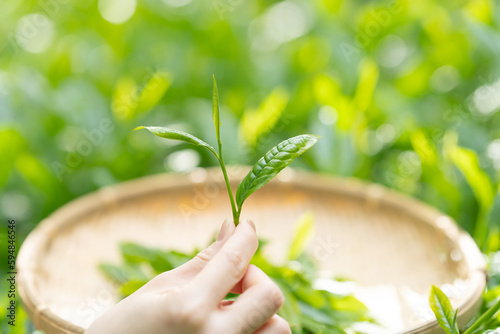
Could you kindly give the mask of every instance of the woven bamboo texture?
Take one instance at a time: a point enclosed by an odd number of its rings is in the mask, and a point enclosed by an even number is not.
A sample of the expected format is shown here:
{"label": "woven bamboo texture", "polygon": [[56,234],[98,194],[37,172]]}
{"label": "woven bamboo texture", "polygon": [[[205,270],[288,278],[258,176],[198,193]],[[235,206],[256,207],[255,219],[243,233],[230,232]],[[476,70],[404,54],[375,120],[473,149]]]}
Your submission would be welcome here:
{"label": "woven bamboo texture", "polygon": [[[472,239],[458,228],[450,218],[422,203],[379,186],[352,180],[339,179],[287,169],[268,185],[254,194],[245,205],[241,218],[250,218],[255,222],[260,238],[269,240],[268,253],[277,262],[285,258],[293,231],[294,221],[310,210],[315,214],[315,236],[310,244],[309,251],[319,263],[322,275],[348,277],[364,287],[383,285],[409,289],[426,296],[431,285],[453,284],[457,279],[463,281],[459,298],[454,305],[459,307],[459,319],[463,323],[469,320],[478,309],[485,284],[484,264],[481,254]],[[199,169],[187,174],[177,175],[157,175],[105,188],[67,204],[39,224],[22,245],[18,260],[20,295],[29,315],[36,327],[50,334],[82,334],[89,324],[118,300],[115,289],[99,272],[97,265],[102,262],[120,263],[117,244],[122,241],[133,241],[154,247],[184,251],[205,247],[214,236],[223,219],[231,216],[228,198],[220,172],[214,169]],[[403,315],[409,321],[402,333],[442,333],[434,320],[415,326],[412,320],[419,316],[413,310],[403,309]],[[241,180],[248,169],[244,167],[235,167],[230,170],[231,180]]]}

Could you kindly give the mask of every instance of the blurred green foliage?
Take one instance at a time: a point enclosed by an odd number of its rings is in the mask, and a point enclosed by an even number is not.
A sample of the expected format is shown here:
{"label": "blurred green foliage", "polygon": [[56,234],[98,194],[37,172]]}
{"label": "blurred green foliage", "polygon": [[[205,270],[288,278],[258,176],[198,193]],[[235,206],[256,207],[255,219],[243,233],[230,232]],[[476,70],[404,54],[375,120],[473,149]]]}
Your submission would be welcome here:
{"label": "blurred green foliage", "polygon": [[[216,162],[204,152],[129,131],[139,124],[170,125],[206,138],[213,138],[210,115],[212,74],[217,75],[224,128],[222,133],[227,163],[248,164],[263,154],[267,148],[294,134],[312,132],[323,136],[316,149],[295,165],[316,171],[371,180],[419,198],[454,217],[464,229],[471,232],[486,253],[500,248],[499,226],[500,114],[500,4],[492,0],[396,1],[289,0],[285,1],[199,0],[12,0],[0,2],[0,213],[2,220],[17,219],[19,244],[38,222],[65,203],[97,188],[153,173],[187,170],[195,166],[213,166]],[[4,272],[6,252],[0,252],[0,267]],[[5,223],[0,226],[0,241],[5,242]]]}

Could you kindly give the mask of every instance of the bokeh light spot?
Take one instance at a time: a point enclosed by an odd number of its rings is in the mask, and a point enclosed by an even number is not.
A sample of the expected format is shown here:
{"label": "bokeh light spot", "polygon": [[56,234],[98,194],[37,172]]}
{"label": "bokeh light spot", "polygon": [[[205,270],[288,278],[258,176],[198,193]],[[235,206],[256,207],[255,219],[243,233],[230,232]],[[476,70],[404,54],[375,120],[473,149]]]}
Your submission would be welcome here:
{"label": "bokeh light spot", "polygon": [[109,22],[115,24],[120,24],[125,22],[131,18],[135,12],[136,8],[136,0],[99,0],[98,7],[100,13],[103,18]]}
{"label": "bokeh light spot", "polygon": [[379,141],[383,143],[389,143],[393,142],[396,138],[397,133],[395,128],[393,125],[389,124],[383,124],[377,128],[376,132],[376,136]]}
{"label": "bokeh light spot", "polygon": [[9,217],[14,217],[17,219],[26,219],[30,214],[30,201],[27,196],[16,192],[8,192],[2,196],[1,203],[1,207],[5,215]]}
{"label": "bokeh light spot", "polygon": [[458,70],[452,66],[446,65],[435,70],[430,79],[430,86],[436,91],[444,93],[449,91],[453,89],[458,85],[460,78],[460,74]]}
{"label": "bokeh light spot", "polygon": [[329,126],[335,124],[338,118],[338,115],[337,110],[330,106],[323,106],[319,111],[318,117],[321,123],[322,123]]}
{"label": "bokeh light spot", "polygon": [[489,144],[487,150],[487,154],[489,158],[493,161],[494,165],[494,167],[498,170],[500,170],[500,139],[496,139]]}
{"label": "bokeh light spot", "polygon": [[500,106],[500,80],[495,83],[490,85],[484,85],[476,89],[473,95],[473,99],[474,105],[478,112],[485,115],[490,114],[498,110]]}
{"label": "bokeh light spot", "polygon": [[31,53],[39,53],[43,52],[49,48],[54,38],[55,29],[51,20],[42,14],[35,13],[23,16],[18,22],[16,29],[15,37],[21,48]]}
{"label": "bokeh light spot", "polygon": [[290,41],[304,35],[308,29],[308,25],[307,18],[303,9],[298,5],[292,2],[285,1],[277,4],[270,8],[266,17],[266,29],[267,35],[277,42],[282,43]]}
{"label": "bokeh light spot", "polygon": [[389,68],[393,68],[399,66],[403,62],[407,55],[407,47],[405,41],[401,37],[394,35],[388,35],[380,41],[377,47],[376,54],[379,64],[385,67]]}
{"label": "bokeh light spot", "polygon": [[190,171],[198,167],[201,160],[198,152],[194,150],[189,149],[178,151],[173,153],[168,156],[165,161],[165,167],[175,172],[185,172]]}

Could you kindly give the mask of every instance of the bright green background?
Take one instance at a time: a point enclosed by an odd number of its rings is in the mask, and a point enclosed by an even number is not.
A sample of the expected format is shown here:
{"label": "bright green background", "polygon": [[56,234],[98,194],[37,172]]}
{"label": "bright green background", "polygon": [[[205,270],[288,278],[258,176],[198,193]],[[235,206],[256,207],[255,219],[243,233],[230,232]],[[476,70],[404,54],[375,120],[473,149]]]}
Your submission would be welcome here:
{"label": "bright green background", "polygon": [[[130,132],[137,125],[167,125],[192,132],[212,143],[211,102],[211,76],[215,73],[219,85],[223,130],[227,163],[250,164],[270,147],[289,136],[308,132],[323,135],[321,142],[294,166],[344,176],[354,176],[376,182],[420,198],[455,218],[463,228],[472,233],[485,252],[499,249],[498,214],[491,214],[498,191],[500,163],[500,23],[499,4],[487,0],[459,1],[364,1],[304,0],[300,1],[184,0],[138,0],[133,16],[122,24],[112,24],[102,17],[120,16],[128,1],[120,0],[116,9],[110,1],[74,0],[0,1],[0,174],[1,240],[4,246],[7,218],[17,219],[19,242],[45,217],[66,202],[98,188],[145,175],[200,166],[213,166],[217,163],[204,151],[159,140],[145,132]],[[0,251],[0,268],[5,269],[6,251]],[[183,152],[165,159],[175,151]]]}

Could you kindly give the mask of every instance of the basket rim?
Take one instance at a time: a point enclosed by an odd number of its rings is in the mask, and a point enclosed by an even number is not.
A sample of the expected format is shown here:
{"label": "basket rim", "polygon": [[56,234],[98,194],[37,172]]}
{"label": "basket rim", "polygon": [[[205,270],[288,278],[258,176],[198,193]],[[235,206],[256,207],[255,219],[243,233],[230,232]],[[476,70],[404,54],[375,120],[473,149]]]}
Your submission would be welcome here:
{"label": "basket rim", "polygon": [[[29,316],[36,328],[52,333],[83,334],[85,329],[61,318],[50,310],[39,297],[35,281],[35,274],[37,259],[44,254],[40,250],[62,226],[70,225],[91,210],[95,210],[137,197],[182,187],[211,182],[224,183],[218,167],[198,168],[206,172],[204,180],[200,182],[190,179],[193,172],[179,173],[162,173],[139,178],[104,187],[75,199],[60,207],[39,223],[21,245],[17,259],[18,285],[19,294]],[[276,186],[290,184],[300,187],[339,193],[366,201],[370,206],[386,205],[402,211],[423,223],[440,230],[462,251],[467,265],[470,283],[467,292],[459,305],[459,316],[473,316],[470,312],[479,306],[486,283],[486,264],[482,254],[470,235],[459,227],[453,219],[426,203],[382,185],[351,177],[346,178],[290,168],[286,168],[285,177],[279,175],[272,181]],[[227,169],[233,183],[243,178],[251,167],[236,165]],[[438,328],[437,320],[433,320],[400,333],[415,334]]]}

